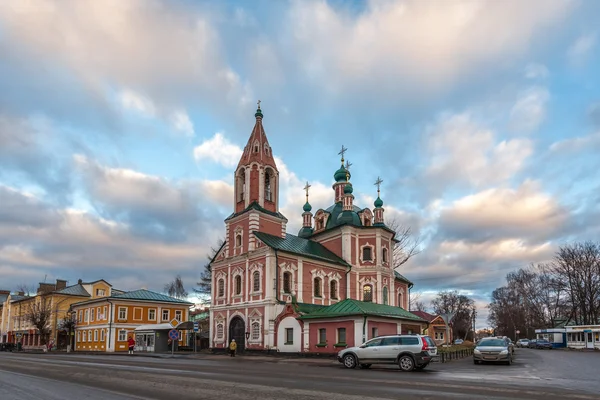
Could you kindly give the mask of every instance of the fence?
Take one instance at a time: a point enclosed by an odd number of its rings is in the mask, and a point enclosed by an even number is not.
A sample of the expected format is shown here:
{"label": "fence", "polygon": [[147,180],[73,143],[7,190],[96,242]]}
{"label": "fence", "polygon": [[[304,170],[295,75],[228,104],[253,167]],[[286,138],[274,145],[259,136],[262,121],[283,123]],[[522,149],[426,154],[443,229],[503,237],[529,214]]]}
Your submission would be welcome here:
{"label": "fence", "polygon": [[473,348],[466,348],[462,349],[458,349],[441,351],[439,353],[440,358],[440,362],[444,363],[453,360],[460,359],[471,356],[473,353]]}

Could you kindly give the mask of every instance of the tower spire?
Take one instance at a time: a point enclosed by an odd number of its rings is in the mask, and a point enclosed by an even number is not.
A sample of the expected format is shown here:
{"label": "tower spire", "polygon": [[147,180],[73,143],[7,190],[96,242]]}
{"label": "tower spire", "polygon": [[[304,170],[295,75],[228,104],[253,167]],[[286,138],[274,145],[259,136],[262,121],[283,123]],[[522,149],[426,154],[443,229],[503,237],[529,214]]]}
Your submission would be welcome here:
{"label": "tower spire", "polygon": [[312,223],[312,212],[311,214],[312,207],[309,202],[309,190],[311,186],[307,180],[304,189],[306,193],[306,202],[303,208],[303,225],[298,235],[299,237],[303,237],[305,238],[311,236],[313,232]]}
{"label": "tower spire", "polygon": [[377,192],[378,196],[374,203],[375,208],[374,211],[374,226],[384,226],[384,221],[383,215],[384,209],[382,208],[383,202],[380,197],[380,187],[383,181],[379,176],[374,184],[377,188]]}

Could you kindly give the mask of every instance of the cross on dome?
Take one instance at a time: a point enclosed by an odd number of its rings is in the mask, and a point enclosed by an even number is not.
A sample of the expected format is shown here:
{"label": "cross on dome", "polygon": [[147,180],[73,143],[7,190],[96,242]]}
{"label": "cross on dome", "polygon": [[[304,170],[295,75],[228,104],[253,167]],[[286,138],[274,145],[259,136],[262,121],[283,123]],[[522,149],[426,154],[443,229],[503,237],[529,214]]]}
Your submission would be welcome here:
{"label": "cross on dome", "polygon": [[346,164],[345,167],[348,171],[349,169],[352,165],[353,164],[348,161],[350,160],[346,160]]}
{"label": "cross on dome", "polygon": [[344,157],[345,153],[348,149],[343,146],[345,145],[342,145],[341,151],[337,154],[340,155],[341,155],[341,159],[342,167],[344,164]]}
{"label": "cross on dome", "polygon": [[378,186],[377,187],[378,195],[380,191],[380,186],[383,181],[383,180],[379,178],[381,177],[378,177],[374,185]]}
{"label": "cross on dome", "polygon": [[260,109],[260,106],[261,100],[258,100],[257,103],[258,109]]}
{"label": "cross on dome", "polygon": [[311,186],[307,180],[305,187],[303,189],[305,190],[306,194],[307,201],[308,201],[309,191],[309,190]]}

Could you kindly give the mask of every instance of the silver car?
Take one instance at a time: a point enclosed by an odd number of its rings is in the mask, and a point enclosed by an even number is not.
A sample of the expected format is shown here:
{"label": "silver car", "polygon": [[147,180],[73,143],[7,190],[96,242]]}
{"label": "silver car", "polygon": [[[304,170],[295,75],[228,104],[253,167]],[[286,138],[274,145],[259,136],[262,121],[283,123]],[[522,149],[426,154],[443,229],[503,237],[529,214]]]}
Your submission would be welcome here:
{"label": "silver car", "polygon": [[480,340],[473,352],[473,360],[475,365],[484,362],[495,362],[504,363],[508,365],[511,365],[513,361],[513,353],[508,340],[500,338],[485,338]]}
{"label": "silver car", "polygon": [[359,365],[362,368],[368,368],[373,364],[397,364],[402,371],[411,371],[414,369],[424,369],[431,361],[437,361],[438,357],[436,344],[430,337],[421,335],[392,335],[379,337],[370,340],[360,346],[348,348],[343,350],[338,353],[338,361],[343,364],[346,368],[354,368]]}

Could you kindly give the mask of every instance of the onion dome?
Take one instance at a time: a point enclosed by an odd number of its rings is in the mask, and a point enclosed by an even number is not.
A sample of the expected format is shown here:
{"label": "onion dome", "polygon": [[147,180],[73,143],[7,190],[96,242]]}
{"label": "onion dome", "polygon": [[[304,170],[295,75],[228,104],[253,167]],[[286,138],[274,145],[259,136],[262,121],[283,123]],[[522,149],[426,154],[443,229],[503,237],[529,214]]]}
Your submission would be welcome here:
{"label": "onion dome", "polygon": [[353,188],[351,183],[349,181],[344,187],[343,191],[344,191],[345,194],[352,194],[353,192]]}
{"label": "onion dome", "polygon": [[350,176],[350,172],[342,165],[334,174],[334,178],[336,182],[340,183],[341,182],[345,182]]}
{"label": "onion dome", "polygon": [[336,225],[348,224],[351,225],[357,226],[361,226],[362,224],[358,215],[355,211],[342,211],[344,212],[340,213],[336,219]]}
{"label": "onion dome", "polygon": [[376,208],[381,208],[383,206],[383,202],[379,196],[377,196],[379,197],[375,200],[374,205]]}
{"label": "onion dome", "polygon": [[312,206],[310,205],[308,201],[307,201],[303,207],[303,211],[308,212],[310,212],[312,210]]}

